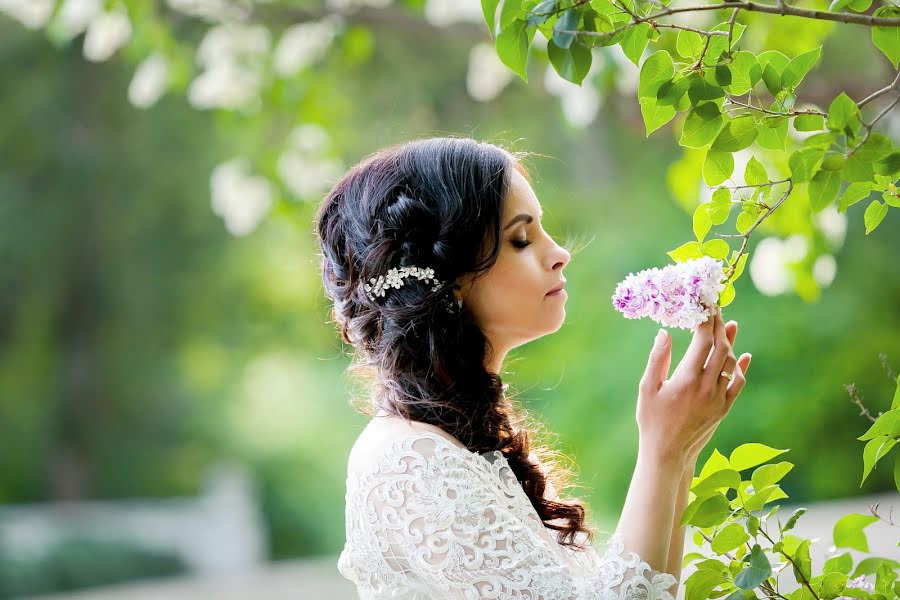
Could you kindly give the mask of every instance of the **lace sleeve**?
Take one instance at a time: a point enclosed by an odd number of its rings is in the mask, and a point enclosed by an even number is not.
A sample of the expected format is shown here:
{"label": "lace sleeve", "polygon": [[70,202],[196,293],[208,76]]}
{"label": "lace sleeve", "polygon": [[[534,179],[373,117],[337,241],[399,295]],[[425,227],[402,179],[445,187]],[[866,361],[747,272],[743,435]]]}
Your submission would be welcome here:
{"label": "lace sleeve", "polygon": [[592,547],[584,553],[563,548],[543,525],[501,453],[480,456],[432,434],[399,440],[387,460],[357,481],[348,479],[347,510],[347,544],[337,566],[343,575],[357,584],[361,600],[388,598],[462,600],[489,598],[540,600],[674,600],[668,589],[678,581],[670,574],[653,572],[635,553],[625,553],[619,535],[613,534],[601,558]]}

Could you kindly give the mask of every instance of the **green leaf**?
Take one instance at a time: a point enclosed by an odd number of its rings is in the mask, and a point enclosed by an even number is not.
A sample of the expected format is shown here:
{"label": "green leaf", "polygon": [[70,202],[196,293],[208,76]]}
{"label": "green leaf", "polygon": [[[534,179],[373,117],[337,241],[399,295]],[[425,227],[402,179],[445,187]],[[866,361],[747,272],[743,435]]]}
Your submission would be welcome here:
{"label": "green leaf", "polygon": [[735,290],[733,284],[729,281],[721,292],[718,299],[718,305],[721,307],[725,307],[729,305],[733,300],[735,296]]}
{"label": "green leaf", "polygon": [[688,76],[689,82],[688,96],[692,104],[697,105],[704,101],[724,98],[725,92],[721,87],[710,82],[707,79],[700,77],[696,74],[692,74]]}
{"label": "green leaf", "polygon": [[758,215],[751,214],[746,212],[741,212],[738,216],[736,222],[736,229],[739,233],[743,234],[747,232],[752,225],[756,222]]}
{"label": "green leaf", "polygon": [[502,30],[495,40],[496,50],[501,61],[527,83],[527,71],[526,73],[529,46],[535,32],[535,28],[526,26],[525,20],[517,20]]}
{"label": "green leaf", "polygon": [[710,148],[706,154],[702,169],[703,178],[707,185],[714,186],[720,184],[730,177],[733,172],[734,164],[733,153]]}
{"label": "green leaf", "polygon": [[517,20],[524,20],[527,16],[521,6],[523,0],[505,0],[500,10],[500,20],[497,26],[501,31]]}
{"label": "green leaf", "polygon": [[852,513],[840,518],[835,525],[833,531],[834,545],[838,548],[851,548],[865,552],[869,552],[868,544],[863,529],[880,519],[874,515],[854,514]]}
{"label": "green leaf", "polygon": [[845,92],[841,92],[831,103],[828,110],[828,117],[826,121],[826,125],[828,129],[842,133],[850,137],[854,137],[861,126],[861,116],[858,106]]}
{"label": "green leaf", "polygon": [[554,15],[555,9],[556,11],[557,0],[543,0],[542,2],[530,10],[526,20],[526,24],[533,26],[541,25]]}
{"label": "green leaf", "polygon": [[481,0],[481,4],[486,24],[492,37],[495,35],[495,20],[496,10],[500,0]]}
{"label": "green leaf", "polygon": [[745,51],[739,51],[734,54],[733,61],[730,65],[730,70],[732,77],[730,84],[727,88],[728,93],[740,96],[751,90],[762,77],[762,70],[755,55],[751,52]]}
{"label": "green leaf", "polygon": [[787,461],[783,461],[776,464],[767,464],[759,466],[752,474],[751,480],[754,490],[758,491],[764,488],[777,483],[793,468],[793,464]]}
{"label": "green leaf", "polygon": [[[872,41],[885,55],[896,69],[900,63],[900,28],[896,27],[876,26],[872,27],[871,33]],[[895,17],[900,16],[900,8],[885,5],[880,7],[873,12],[873,17]]]}
{"label": "green leaf", "polygon": [[858,577],[861,575],[868,575],[875,574],[882,565],[886,565],[892,569],[900,568],[900,563],[892,559],[881,557],[868,557],[861,560],[857,565],[851,577]]}
{"label": "green leaf", "polygon": [[731,194],[729,188],[718,188],[713,193],[708,210],[711,221],[713,225],[720,225],[728,219],[731,209]]}
{"label": "green leaf", "polygon": [[716,535],[711,544],[711,549],[718,554],[724,554],[733,550],[749,541],[750,537],[744,529],[739,523],[731,523],[725,527]]}
{"label": "green leaf", "polygon": [[626,56],[637,66],[648,44],[650,35],[651,27],[649,23],[642,22],[635,26],[627,28],[624,32],[622,41],[620,45]]}
{"label": "green leaf", "polygon": [[891,140],[881,133],[871,133],[865,142],[853,155],[849,157],[842,171],[842,179],[851,182],[859,182],[872,181],[874,174],[873,164],[890,153],[893,147]]}
{"label": "green leaf", "polygon": [[900,436],[900,409],[892,409],[879,416],[876,420],[864,434],[856,439],[863,441],[870,440],[877,437],[886,435],[891,437]]}
{"label": "green leaf", "polygon": [[760,126],[758,132],[758,136],[755,141],[760,147],[771,150],[777,150],[781,151],[785,150],[785,142],[787,137],[789,118],[782,116],[776,117],[767,117]]}
{"label": "green leaf", "polygon": [[704,40],[702,36],[696,32],[685,30],[679,30],[676,40],[676,50],[681,57],[688,58],[696,58],[702,50],[704,45]]}
{"label": "green leaf", "polygon": [[833,0],[828,8],[829,12],[837,12],[849,5],[852,0]]}
{"label": "green leaf", "polygon": [[769,182],[767,171],[760,161],[757,160],[755,156],[752,155],[745,168],[744,179],[747,185],[758,185],[765,184]]}
{"label": "green leaf", "polygon": [[867,208],[864,214],[864,221],[867,235],[877,227],[885,217],[888,211],[888,206],[877,200],[873,200]]}
{"label": "green leaf", "polygon": [[713,142],[711,148],[717,150],[728,152],[735,152],[744,149],[751,145],[758,135],[758,130],[752,115],[743,115],[731,120],[726,123]]}
{"label": "green leaf", "polygon": [[690,259],[699,258],[703,256],[700,250],[700,243],[696,241],[690,241],[667,253],[675,262],[683,262]]}
{"label": "green leaf", "polygon": [[811,559],[809,550],[811,541],[805,538],[800,544],[793,554],[793,564],[792,566],[796,581],[802,584],[803,580],[809,581],[811,577]]}
{"label": "green leaf", "polygon": [[701,251],[705,256],[709,256],[717,260],[721,260],[728,256],[730,249],[727,243],[721,239],[713,239],[705,242],[701,245]]}
{"label": "green leaf", "polygon": [[762,53],[756,57],[762,71],[762,78],[767,88],[773,96],[779,92],[782,88],[782,74],[784,70],[790,62],[790,58],[776,50],[770,50]]}
{"label": "green leaf", "polygon": [[662,84],[672,79],[675,72],[674,65],[671,57],[666,50],[660,50],[647,57],[640,69],[638,92],[638,98],[651,98],[656,99],[657,93]]}
{"label": "green leaf", "polygon": [[860,488],[872,470],[880,459],[885,456],[898,441],[897,439],[893,439],[886,435],[874,438],[867,443],[863,451],[864,469],[862,479],[860,484]]}
{"label": "green leaf", "polygon": [[856,12],[866,12],[872,4],[872,0],[851,0],[848,8]]}
{"label": "green leaf", "polygon": [[894,467],[894,478],[895,486],[900,493],[900,454],[895,458]]}
{"label": "green leaf", "polygon": [[728,578],[723,574],[713,570],[704,569],[695,571],[685,582],[685,600],[707,600],[710,596],[711,592],[719,585],[727,582]]}
{"label": "green leaf", "polygon": [[795,526],[799,518],[809,510],[801,507],[794,510],[792,514],[781,530],[782,533],[789,531]]}
{"label": "green leaf", "polygon": [[811,179],[808,186],[808,192],[811,208],[813,212],[819,212],[834,201],[841,187],[841,179],[838,172],[825,170],[818,171]]}
{"label": "green leaf", "polygon": [[801,54],[793,58],[784,70],[782,77],[782,87],[792,89],[796,87],[815,64],[818,60],[821,54],[821,45],[816,48],[807,52]]}
{"label": "green leaf", "polygon": [[884,175],[893,175],[900,172],[900,150],[893,152],[879,160],[874,167],[875,172]]}
{"label": "green leaf", "polygon": [[749,556],[749,565],[735,577],[734,584],[738,587],[745,590],[750,590],[754,589],[763,583],[772,574],[771,565],[768,559],[759,544],[755,544],[752,549]]}
{"label": "green leaf", "polygon": [[698,482],[693,485],[689,490],[698,496],[702,496],[712,492],[719,491],[724,488],[737,489],[741,481],[740,473],[730,468],[726,468],[714,472],[705,477],[698,477]]}
{"label": "green leaf", "polygon": [[693,231],[698,241],[702,243],[704,238],[711,228],[712,224],[708,209],[708,204],[704,203],[699,205],[694,211],[692,219]]}
{"label": "green leaf", "polygon": [[690,522],[694,526],[703,528],[716,526],[722,524],[728,517],[731,511],[728,499],[722,494],[716,494],[707,498],[699,498],[700,503]]}
{"label": "green leaf", "polygon": [[590,49],[583,46],[577,42],[572,44],[566,49],[558,47],[552,38],[547,44],[548,56],[552,64],[561,77],[567,80],[580,85],[590,69],[592,60],[592,53]]}
{"label": "green leaf", "polygon": [[853,567],[853,560],[851,555],[848,551],[840,555],[835,556],[825,561],[823,568],[823,573],[840,573],[845,575],[849,574]]}
{"label": "green leaf", "polygon": [[677,111],[673,106],[660,104],[655,97],[641,97],[639,100],[642,116],[645,124],[646,136],[671,120],[675,115]]}
{"label": "green leaf", "polygon": [[794,183],[809,181],[814,171],[818,166],[824,155],[824,151],[820,148],[803,148],[792,153],[788,161]]}
{"label": "green leaf", "polygon": [[712,102],[704,102],[690,109],[685,119],[679,144],[686,147],[695,148],[702,148],[708,145],[716,138],[724,123],[725,119],[716,103]]}
{"label": "green leaf", "polygon": [[839,200],[838,205],[838,211],[843,213],[852,205],[866,198],[872,193],[872,182],[856,182],[850,184],[844,191]]}
{"label": "green leaf", "polygon": [[789,451],[789,449],[776,449],[760,443],[747,443],[739,446],[733,450],[729,458],[729,463],[733,469],[740,471],[754,467],[766,462],[777,456]]}
{"label": "green leaf", "polygon": [[900,409],[900,376],[898,376],[897,381],[897,387],[896,387],[890,410]]}
{"label": "green leaf", "polygon": [[819,131],[824,129],[825,118],[821,115],[813,114],[803,114],[795,117],[793,122],[795,130],[804,132],[811,131]]}
{"label": "green leaf", "polygon": [[570,47],[576,36],[576,33],[566,33],[569,31],[575,32],[581,19],[581,12],[573,8],[569,8],[561,13],[558,17],[554,25],[552,37],[552,41],[560,48],[566,49]]}

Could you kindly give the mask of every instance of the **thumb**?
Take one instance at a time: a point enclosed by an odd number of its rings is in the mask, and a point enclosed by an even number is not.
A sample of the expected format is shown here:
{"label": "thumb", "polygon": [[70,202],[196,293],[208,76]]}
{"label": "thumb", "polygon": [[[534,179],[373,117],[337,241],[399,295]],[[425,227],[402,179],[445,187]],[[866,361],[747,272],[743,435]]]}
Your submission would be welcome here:
{"label": "thumb", "polygon": [[671,347],[669,335],[665,329],[660,329],[656,338],[649,357],[644,377],[646,381],[654,385],[654,388],[658,388],[667,378],[671,360]]}

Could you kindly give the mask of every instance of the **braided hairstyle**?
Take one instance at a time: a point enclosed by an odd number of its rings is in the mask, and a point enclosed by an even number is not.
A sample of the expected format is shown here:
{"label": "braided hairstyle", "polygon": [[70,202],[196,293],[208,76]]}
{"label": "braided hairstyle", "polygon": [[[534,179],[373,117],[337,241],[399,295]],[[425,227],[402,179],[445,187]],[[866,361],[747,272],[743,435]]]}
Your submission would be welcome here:
{"label": "braided hairstyle", "polygon": [[[370,417],[378,408],[406,420],[432,424],[455,437],[472,452],[502,451],[545,527],[556,530],[558,543],[582,550],[588,546],[575,541],[580,532],[590,541],[594,533],[586,521],[586,508],[576,500],[560,502],[544,498],[548,477],[558,490],[568,485],[572,470],[549,458],[567,458],[542,444],[533,446],[532,439],[542,433],[525,410],[507,394],[508,386],[484,365],[491,344],[465,307],[447,311],[458,278],[487,272],[500,253],[502,210],[514,168],[531,180],[521,161],[524,154],[467,138],[442,137],[419,139],[388,147],[368,156],[344,174],[324,198],[315,217],[316,235],[321,246],[322,276],[326,295],[333,301],[332,316],[344,341],[356,348],[350,368],[365,380],[366,402],[355,409]],[[411,277],[373,301],[366,295],[365,284],[392,268],[405,266],[432,267],[440,286]]]}

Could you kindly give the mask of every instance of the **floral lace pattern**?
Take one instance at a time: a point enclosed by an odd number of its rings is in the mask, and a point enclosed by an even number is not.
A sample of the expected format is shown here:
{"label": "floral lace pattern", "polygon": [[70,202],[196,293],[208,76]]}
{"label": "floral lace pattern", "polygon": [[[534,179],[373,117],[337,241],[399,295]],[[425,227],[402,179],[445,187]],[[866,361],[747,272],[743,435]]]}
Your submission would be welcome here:
{"label": "floral lace pattern", "polygon": [[625,551],[620,533],[615,532],[608,541],[602,558],[592,546],[583,552],[556,543],[555,532],[546,529],[500,451],[476,454],[431,431],[418,431],[396,439],[379,461],[363,473],[348,473],[346,499],[346,543],[338,561],[339,573],[356,584],[361,600],[399,599],[410,600],[474,600],[486,598],[536,600],[675,600],[668,590],[678,582],[673,575],[654,571],[636,553]]}

